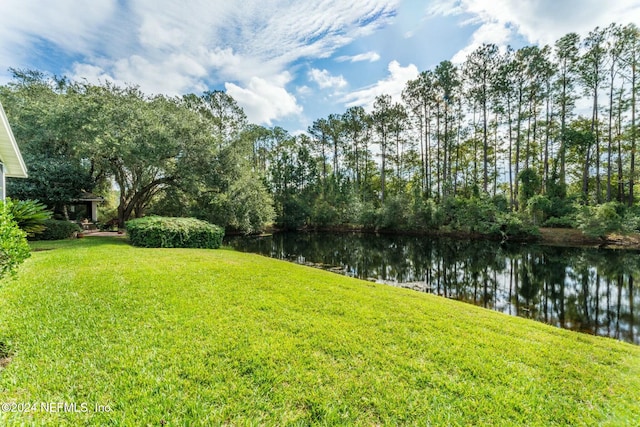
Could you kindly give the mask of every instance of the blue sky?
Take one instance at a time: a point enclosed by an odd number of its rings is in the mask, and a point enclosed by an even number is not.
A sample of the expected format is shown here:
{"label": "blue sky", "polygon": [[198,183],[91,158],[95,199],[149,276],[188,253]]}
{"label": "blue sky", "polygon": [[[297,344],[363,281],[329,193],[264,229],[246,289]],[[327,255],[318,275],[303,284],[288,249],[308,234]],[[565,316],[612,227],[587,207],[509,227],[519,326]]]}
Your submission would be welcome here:
{"label": "blue sky", "polygon": [[332,113],[342,113],[350,105],[370,107],[376,95],[384,93],[399,97],[405,82],[424,70],[434,68],[442,59],[460,63],[470,51],[484,42],[515,46],[551,43],[569,31],[584,35],[597,26],[619,23],[640,22],[640,0],[238,0],[2,0],[0,16],[0,84],[9,81],[8,67],[27,68],[94,82],[111,81],[121,84],[137,84],[144,92],[176,95],[222,89],[232,95],[244,109],[252,122],[269,126],[281,126],[293,133],[305,130],[314,120]]}

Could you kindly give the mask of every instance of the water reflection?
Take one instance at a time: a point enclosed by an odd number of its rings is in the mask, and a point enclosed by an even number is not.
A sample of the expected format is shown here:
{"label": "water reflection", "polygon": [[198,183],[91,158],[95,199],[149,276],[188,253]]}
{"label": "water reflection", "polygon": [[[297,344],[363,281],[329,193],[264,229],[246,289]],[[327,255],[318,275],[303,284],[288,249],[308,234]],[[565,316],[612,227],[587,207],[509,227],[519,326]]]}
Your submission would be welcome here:
{"label": "water reflection", "polygon": [[640,320],[637,313],[640,308],[640,292],[634,288],[634,283],[640,275],[640,255],[634,251],[554,247],[531,245],[502,245],[492,242],[406,236],[393,236],[362,234],[296,233],[280,233],[270,237],[231,238],[226,243],[238,250],[257,253],[280,259],[317,266],[351,276],[423,291],[471,303],[513,315],[534,319],[560,327],[615,338],[640,345]]}

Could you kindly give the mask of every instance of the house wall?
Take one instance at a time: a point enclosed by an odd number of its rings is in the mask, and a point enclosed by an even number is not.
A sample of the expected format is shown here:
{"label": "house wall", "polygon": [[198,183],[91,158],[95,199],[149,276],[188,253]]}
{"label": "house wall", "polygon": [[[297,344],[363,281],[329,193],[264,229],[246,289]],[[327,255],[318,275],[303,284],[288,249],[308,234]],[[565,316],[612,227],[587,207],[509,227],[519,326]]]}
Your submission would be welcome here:
{"label": "house wall", "polygon": [[4,166],[2,162],[0,160],[0,200],[5,200],[6,194],[6,190],[5,192],[6,186],[6,182],[5,177]]}

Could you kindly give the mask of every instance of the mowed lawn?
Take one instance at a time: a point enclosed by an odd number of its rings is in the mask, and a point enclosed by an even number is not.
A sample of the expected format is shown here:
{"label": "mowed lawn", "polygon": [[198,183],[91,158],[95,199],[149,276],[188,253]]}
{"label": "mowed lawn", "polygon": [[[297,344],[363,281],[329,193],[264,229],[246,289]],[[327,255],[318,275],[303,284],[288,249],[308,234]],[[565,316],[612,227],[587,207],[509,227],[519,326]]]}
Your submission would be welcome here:
{"label": "mowed lawn", "polygon": [[640,425],[640,347],[558,329],[422,293],[370,283],[264,257],[227,250],[160,249],[133,248],[121,239],[92,237],[78,240],[33,244],[37,250],[21,268],[17,278],[0,283],[0,348],[7,356],[0,371],[0,425],[289,425]]}

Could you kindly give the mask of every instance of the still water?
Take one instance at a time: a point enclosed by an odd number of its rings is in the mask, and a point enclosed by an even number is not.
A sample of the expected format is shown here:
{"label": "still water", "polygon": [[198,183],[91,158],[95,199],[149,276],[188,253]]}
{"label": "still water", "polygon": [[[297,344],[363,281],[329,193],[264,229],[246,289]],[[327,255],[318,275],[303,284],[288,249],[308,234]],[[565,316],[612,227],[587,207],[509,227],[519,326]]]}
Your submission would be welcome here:
{"label": "still water", "polygon": [[640,291],[637,284],[640,279],[640,252],[604,249],[555,247],[536,245],[507,245],[484,241],[467,241],[441,238],[350,233],[278,233],[268,237],[234,237],[227,239],[226,244],[240,251],[251,252],[303,264],[311,265],[358,278],[414,289],[474,304],[509,314],[533,319],[560,327],[640,344]]}

